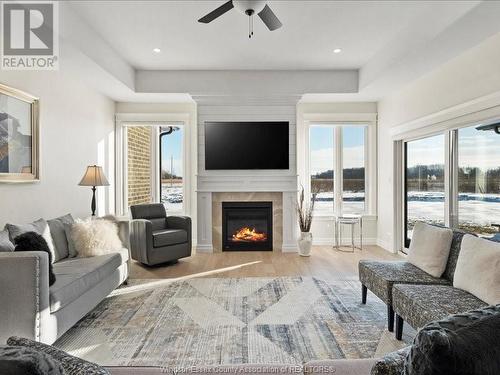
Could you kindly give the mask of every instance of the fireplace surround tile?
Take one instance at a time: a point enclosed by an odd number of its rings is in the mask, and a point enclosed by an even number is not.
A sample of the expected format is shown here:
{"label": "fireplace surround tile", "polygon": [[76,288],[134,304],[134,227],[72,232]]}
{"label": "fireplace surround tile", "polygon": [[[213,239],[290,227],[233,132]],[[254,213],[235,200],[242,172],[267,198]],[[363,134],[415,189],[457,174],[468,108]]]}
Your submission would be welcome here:
{"label": "fireplace surround tile", "polygon": [[242,192],[214,192],[212,195],[212,243],[214,252],[222,252],[222,202],[239,202],[262,201],[271,201],[273,204],[273,251],[281,251],[283,240],[283,198],[281,192],[256,192],[252,193]]}

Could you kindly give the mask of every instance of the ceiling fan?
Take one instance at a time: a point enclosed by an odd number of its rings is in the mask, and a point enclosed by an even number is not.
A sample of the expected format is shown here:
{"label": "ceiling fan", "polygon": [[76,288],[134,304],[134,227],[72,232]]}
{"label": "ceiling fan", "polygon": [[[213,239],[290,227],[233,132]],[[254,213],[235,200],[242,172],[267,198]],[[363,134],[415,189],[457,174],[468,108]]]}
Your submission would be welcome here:
{"label": "ceiling fan", "polygon": [[245,14],[249,17],[249,38],[253,37],[253,17],[256,13],[271,32],[283,26],[282,24],[275,14],[267,4],[265,0],[230,0],[198,20],[201,23],[209,23],[234,8]]}

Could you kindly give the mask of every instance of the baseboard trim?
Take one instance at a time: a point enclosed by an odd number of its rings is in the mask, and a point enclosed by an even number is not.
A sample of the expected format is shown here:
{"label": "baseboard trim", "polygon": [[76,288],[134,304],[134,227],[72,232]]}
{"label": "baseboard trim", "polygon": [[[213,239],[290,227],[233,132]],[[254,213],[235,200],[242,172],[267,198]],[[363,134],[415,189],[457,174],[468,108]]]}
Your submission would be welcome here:
{"label": "baseboard trim", "polygon": [[[333,246],[335,243],[335,239],[331,237],[319,238],[314,238],[313,236],[313,245],[329,245]],[[378,245],[377,242],[378,241],[374,238],[367,238],[363,237],[363,246],[366,245]],[[346,237],[342,239],[342,241],[343,245],[350,244],[351,239],[350,237]],[[355,239],[355,246],[359,245],[359,236],[357,239],[355,236],[354,241]]]}
{"label": "baseboard trim", "polygon": [[196,247],[196,251],[200,253],[213,253],[213,247],[212,245],[198,244]]}

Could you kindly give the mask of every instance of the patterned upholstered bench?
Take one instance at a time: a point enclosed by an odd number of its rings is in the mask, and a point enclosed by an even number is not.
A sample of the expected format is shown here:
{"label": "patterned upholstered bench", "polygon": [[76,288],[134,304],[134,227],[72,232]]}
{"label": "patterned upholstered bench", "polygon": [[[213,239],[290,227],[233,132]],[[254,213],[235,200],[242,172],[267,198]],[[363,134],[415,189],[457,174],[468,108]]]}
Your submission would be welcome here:
{"label": "patterned upholstered bench", "polygon": [[398,284],[393,287],[393,308],[396,314],[396,338],[401,341],[404,321],[417,330],[434,320],[439,320],[451,315],[485,307],[488,304],[467,292],[449,285],[418,285]]}
{"label": "patterned upholstered bench", "polygon": [[359,279],[362,285],[362,303],[366,304],[367,290],[369,289],[387,305],[388,321],[388,330],[392,333],[394,329],[393,288],[394,284],[442,285],[451,285],[453,281],[453,276],[458,258],[462,238],[465,232],[454,229],[450,253],[445,270],[441,278],[436,278],[428,274],[419,268],[405,261],[381,261],[361,260],[359,263]]}

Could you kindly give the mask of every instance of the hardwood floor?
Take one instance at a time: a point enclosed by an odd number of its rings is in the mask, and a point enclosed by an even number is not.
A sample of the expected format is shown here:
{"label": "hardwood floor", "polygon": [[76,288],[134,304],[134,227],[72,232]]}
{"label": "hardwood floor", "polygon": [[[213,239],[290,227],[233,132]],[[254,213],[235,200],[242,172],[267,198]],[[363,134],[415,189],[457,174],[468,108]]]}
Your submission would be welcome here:
{"label": "hardwood floor", "polygon": [[361,251],[357,250],[353,253],[335,251],[331,246],[314,246],[310,257],[301,257],[295,253],[269,252],[226,252],[209,254],[203,253],[195,254],[189,258],[182,259],[176,264],[151,267],[144,266],[133,260],[130,275],[130,279],[169,279],[199,277],[260,277],[287,276],[315,276],[325,280],[340,279],[358,279],[358,260],[363,259],[401,259],[401,257],[376,246],[367,246]]}

